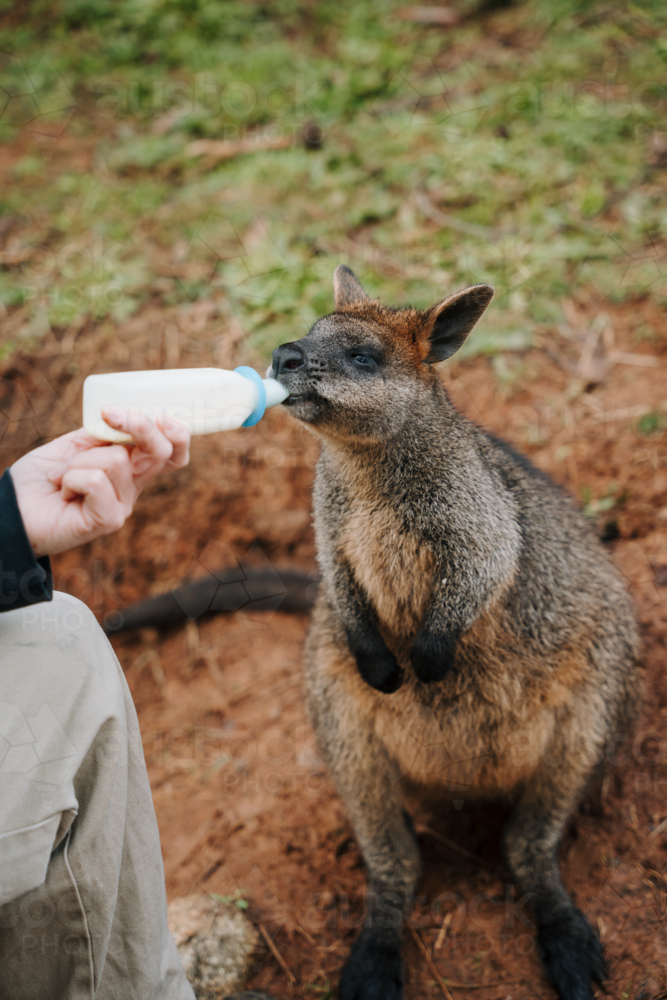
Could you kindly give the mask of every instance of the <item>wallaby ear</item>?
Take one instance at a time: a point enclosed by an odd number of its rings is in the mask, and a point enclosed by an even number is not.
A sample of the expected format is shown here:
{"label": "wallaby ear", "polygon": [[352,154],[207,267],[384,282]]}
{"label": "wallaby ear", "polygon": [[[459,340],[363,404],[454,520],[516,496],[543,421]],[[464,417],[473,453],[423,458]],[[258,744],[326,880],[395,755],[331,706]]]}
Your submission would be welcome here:
{"label": "wallaby ear", "polygon": [[439,362],[453,355],[461,346],[490,303],[494,293],[494,288],[487,283],[471,286],[456,293],[439,303],[425,314],[432,324],[428,337],[430,351],[425,359],[428,364]]}
{"label": "wallaby ear", "polygon": [[334,292],[335,306],[336,310],[343,310],[351,307],[359,303],[368,301],[368,296],[364,291],[357,278],[350,268],[344,265],[339,265],[334,272]]}

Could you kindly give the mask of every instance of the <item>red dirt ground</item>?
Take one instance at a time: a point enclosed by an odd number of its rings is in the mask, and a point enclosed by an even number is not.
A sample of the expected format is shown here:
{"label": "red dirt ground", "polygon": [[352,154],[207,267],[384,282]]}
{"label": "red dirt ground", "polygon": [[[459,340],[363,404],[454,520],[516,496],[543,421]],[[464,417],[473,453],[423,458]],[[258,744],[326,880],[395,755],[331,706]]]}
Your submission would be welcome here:
{"label": "red dirt ground", "polygon": [[[307,617],[254,612],[249,608],[160,634],[150,630],[112,640],[136,700],[161,834],[169,895],[240,892],[249,902],[248,914],[266,930],[283,965],[268,947],[258,957],[251,985],[283,998],[330,995],[362,916],[366,876],[350,824],[321,763],[304,712],[300,659]],[[610,362],[598,385],[575,372],[587,329],[601,306],[584,298],[568,305],[569,338],[545,329],[543,344],[525,354],[507,356],[504,370],[483,358],[452,364],[442,373],[455,401],[466,414],[515,443],[580,498],[594,502],[610,492],[597,528],[615,520],[617,537],[607,545],[634,594],[643,634],[644,710],[633,745],[612,766],[599,809],[583,806],[570,825],[561,850],[565,883],[598,928],[610,958],[610,979],[597,996],[653,1000],[667,995],[667,672],[664,665],[667,630],[667,434],[636,423],[646,411],[667,410],[667,342],[657,310],[645,301],[607,309],[606,349],[658,357],[659,367]],[[314,546],[308,505],[317,444],[285,414],[272,412],[256,429],[194,440],[190,468],[150,486],[122,532],[53,559],[56,585],[85,599],[98,615],[205,571],[198,559],[231,565],[255,543],[272,564],[314,569]],[[427,870],[404,946],[408,970],[407,999],[443,996],[432,969],[447,980],[452,996],[489,1000],[553,998],[536,957],[532,923],[512,889],[497,847],[505,806],[448,806],[435,810],[414,806]],[[81,382],[104,358],[105,369],[233,364],[238,333],[213,302],[171,311],[149,309],[117,331],[109,325],[50,336],[39,356],[12,356],[0,368],[5,419],[0,464],[8,464],[41,437],[63,432],[79,422]],[[632,338],[639,327],[655,331],[653,339]],[[432,959],[429,967],[415,937]]]}

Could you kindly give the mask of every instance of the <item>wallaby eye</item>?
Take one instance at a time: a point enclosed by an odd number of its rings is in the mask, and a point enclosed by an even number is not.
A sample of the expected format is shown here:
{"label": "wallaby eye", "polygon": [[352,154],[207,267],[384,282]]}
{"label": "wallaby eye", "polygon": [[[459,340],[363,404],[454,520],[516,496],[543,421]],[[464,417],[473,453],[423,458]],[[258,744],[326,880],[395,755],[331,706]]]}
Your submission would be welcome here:
{"label": "wallaby eye", "polygon": [[356,366],[368,369],[376,367],[377,363],[374,357],[368,354],[354,352],[351,355],[351,359]]}

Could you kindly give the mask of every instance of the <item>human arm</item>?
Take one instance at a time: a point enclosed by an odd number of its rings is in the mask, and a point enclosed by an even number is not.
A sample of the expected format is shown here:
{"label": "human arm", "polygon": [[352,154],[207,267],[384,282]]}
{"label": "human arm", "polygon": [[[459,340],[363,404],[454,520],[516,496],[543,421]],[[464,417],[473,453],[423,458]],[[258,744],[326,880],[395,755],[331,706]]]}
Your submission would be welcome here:
{"label": "human arm", "polygon": [[49,601],[52,597],[52,576],[48,557],[36,558],[23,524],[10,471],[6,470],[0,479],[0,611],[15,609],[43,601]]}

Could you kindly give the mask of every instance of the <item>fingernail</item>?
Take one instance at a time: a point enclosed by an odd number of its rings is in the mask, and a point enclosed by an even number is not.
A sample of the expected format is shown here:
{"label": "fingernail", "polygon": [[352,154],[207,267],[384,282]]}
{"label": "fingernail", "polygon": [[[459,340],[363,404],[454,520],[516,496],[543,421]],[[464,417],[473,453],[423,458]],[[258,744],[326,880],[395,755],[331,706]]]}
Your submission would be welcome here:
{"label": "fingernail", "polygon": [[169,416],[165,415],[162,420],[162,424],[164,428],[174,431],[180,430],[183,426],[180,422]]}
{"label": "fingernail", "polygon": [[122,410],[113,406],[109,406],[102,409],[102,416],[106,423],[112,426],[122,425],[124,414]]}

